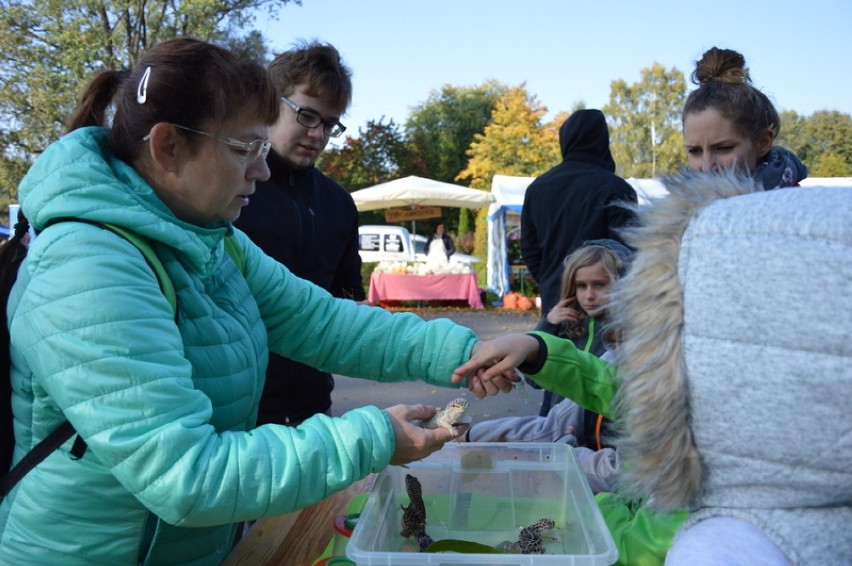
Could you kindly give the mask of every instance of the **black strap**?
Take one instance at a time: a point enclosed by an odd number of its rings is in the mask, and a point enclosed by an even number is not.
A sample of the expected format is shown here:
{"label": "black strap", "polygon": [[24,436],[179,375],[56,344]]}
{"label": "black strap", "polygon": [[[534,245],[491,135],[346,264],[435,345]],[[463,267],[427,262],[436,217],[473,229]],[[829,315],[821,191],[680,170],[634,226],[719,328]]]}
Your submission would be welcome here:
{"label": "black strap", "polygon": [[68,440],[76,431],[68,421],[66,421],[46,437],[34,448],[24,456],[24,458],[5,475],[0,480],[0,497],[5,497],[17,483],[21,479],[31,470],[42,461],[51,453]]}

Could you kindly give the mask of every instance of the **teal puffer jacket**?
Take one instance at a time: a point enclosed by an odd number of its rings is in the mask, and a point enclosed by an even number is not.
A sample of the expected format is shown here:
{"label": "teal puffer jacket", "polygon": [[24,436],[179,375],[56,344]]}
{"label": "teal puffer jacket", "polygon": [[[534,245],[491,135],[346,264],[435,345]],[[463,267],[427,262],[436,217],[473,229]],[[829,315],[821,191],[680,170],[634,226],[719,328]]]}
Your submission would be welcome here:
{"label": "teal puffer jacket", "polygon": [[[448,387],[452,370],[468,358],[475,338],[472,332],[447,321],[425,322],[411,314],[395,314],[334,298],[267,257],[239,231],[234,231],[246,257],[243,274],[223,251],[223,237],[234,229],[228,224],[200,227],[178,221],[135,170],[107,154],[103,128],[83,128],[63,137],[40,157],[19,187],[23,209],[40,234],[31,247],[9,301],[16,460],[67,418],[89,446],[82,460],[69,456],[72,439],[25,477],[0,505],[0,564],[194,564],[218,564],[230,549],[236,522],[279,515],[313,503],[388,465],[394,449],[394,434],[387,413],[369,406],[333,419],[318,414],[296,429],[273,425],[253,428],[269,350],[330,372],[388,381],[417,378]],[[90,224],[56,221],[67,217],[119,224],[150,238],[176,287],[180,312],[178,323],[150,268],[134,246],[111,232]]]}

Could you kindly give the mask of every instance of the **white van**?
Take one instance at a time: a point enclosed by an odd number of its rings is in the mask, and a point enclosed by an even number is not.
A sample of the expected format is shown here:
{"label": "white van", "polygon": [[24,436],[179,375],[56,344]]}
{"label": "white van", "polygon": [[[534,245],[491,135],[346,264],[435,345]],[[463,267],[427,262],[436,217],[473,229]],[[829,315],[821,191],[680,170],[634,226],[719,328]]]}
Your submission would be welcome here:
{"label": "white van", "polygon": [[[426,262],[426,256],[424,252],[426,237],[418,235],[412,236],[406,228],[400,226],[378,225],[359,226],[359,253],[363,262],[397,261],[416,262]],[[456,261],[463,263],[469,263],[481,261],[478,257],[457,253],[451,257]]]}

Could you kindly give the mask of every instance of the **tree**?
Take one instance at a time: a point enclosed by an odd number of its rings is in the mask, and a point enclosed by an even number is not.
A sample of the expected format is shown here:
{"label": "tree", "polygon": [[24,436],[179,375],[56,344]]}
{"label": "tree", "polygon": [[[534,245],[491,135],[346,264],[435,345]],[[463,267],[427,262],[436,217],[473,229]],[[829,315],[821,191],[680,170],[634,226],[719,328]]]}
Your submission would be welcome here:
{"label": "tree", "polygon": [[276,17],[280,7],[291,1],[300,4],[300,0],[143,0],[136,2],[109,0],[0,0],[0,48],[4,56],[0,66],[0,179],[10,184],[0,188],[13,194],[22,172],[31,159],[62,134],[64,121],[74,107],[82,87],[94,72],[104,69],[117,69],[132,66],[147,48],[164,39],[179,36],[192,36],[217,42],[249,52],[261,61],[266,55],[265,43],[257,31],[242,37],[239,32],[252,24],[256,10],[266,8],[271,17]]}
{"label": "tree", "polygon": [[561,159],[558,143],[558,127],[564,118],[564,114],[552,122],[543,125],[542,120],[548,109],[540,105],[534,96],[529,96],[524,84],[512,88],[495,106],[491,121],[486,127],[484,133],[476,135],[467,153],[469,157],[468,165],[455,179],[463,181],[467,180],[472,188],[489,189],[494,174],[537,176],[558,163]]}
{"label": "tree", "polygon": [[433,91],[427,100],[413,108],[405,125],[407,136],[425,166],[425,176],[443,182],[455,183],[458,175],[465,167],[467,160],[466,153],[476,134],[481,134],[490,120],[496,103],[508,90],[507,86],[495,81],[488,81],[479,86],[469,87],[446,85],[438,92]]}
{"label": "tree", "polygon": [[334,179],[348,190],[352,191],[413,174],[423,175],[424,167],[399,126],[392,119],[386,124],[383,117],[378,121],[370,120],[364,128],[359,128],[358,138],[347,137],[342,147],[326,149],[318,161],[318,168]]}
{"label": "tree", "polygon": [[667,70],[662,65],[655,63],[651,67],[642,69],[640,82],[629,85],[621,78],[612,82],[609,102],[602,110],[607,117],[610,129],[611,147],[618,174],[623,177],[653,177],[675,171],[685,163],[681,122],[681,114],[685,98],[686,85],[683,74],[675,68]]}
{"label": "tree", "polygon": [[803,117],[792,111],[781,112],[781,129],[777,143],[793,151],[809,168],[809,177],[847,176],[852,175],[852,116],[836,111],[817,111],[809,117]]}
{"label": "tree", "polygon": [[[392,120],[385,124],[383,116],[378,122],[372,120],[367,123],[366,128],[359,128],[358,138],[347,137],[341,148],[330,148],[323,152],[317,163],[317,167],[339,183],[350,192],[384,182],[410,175],[424,175],[424,168],[422,162],[408,142],[401,128]],[[367,212],[361,214],[363,223],[383,223],[383,215],[379,212]]]}
{"label": "tree", "polygon": [[[489,190],[494,174],[537,176],[562,161],[558,141],[558,128],[567,116],[562,112],[554,121],[543,124],[542,120],[548,109],[539,104],[534,96],[529,96],[524,84],[512,88],[499,100],[494,109],[491,120],[482,134],[477,134],[468,152],[469,160],[466,168],[457,176],[458,180],[468,180],[471,187]],[[477,215],[474,248],[474,255],[485,258],[487,254],[487,209],[480,209]],[[480,281],[484,280],[485,265],[482,261],[476,268]]]}

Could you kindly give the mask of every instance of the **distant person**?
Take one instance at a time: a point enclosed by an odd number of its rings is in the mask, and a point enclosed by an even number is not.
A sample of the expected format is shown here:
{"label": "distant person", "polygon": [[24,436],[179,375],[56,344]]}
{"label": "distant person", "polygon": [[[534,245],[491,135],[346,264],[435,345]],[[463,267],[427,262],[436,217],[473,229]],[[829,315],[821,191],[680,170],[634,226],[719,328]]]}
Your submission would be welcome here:
{"label": "distant person", "polygon": [[634,219],[634,212],[618,205],[622,203],[637,204],[637,195],[632,187],[614,173],[616,168],[609,147],[609,133],[604,115],[600,110],[588,109],[575,111],[560,127],[559,138],[563,161],[533,181],[526,190],[521,217],[521,246],[522,259],[539,288],[542,312],[546,316],[559,301],[560,285],[564,259],[586,241],[605,238],[622,241],[616,230]]}
{"label": "distant person", "polygon": [[[295,275],[313,282],[337,297],[361,301],[365,300],[358,249],[358,214],[352,198],[342,187],[315,167],[316,161],[332,137],[338,137],[346,130],[339,120],[350,104],[352,95],[351,73],[336,48],[328,44],[314,42],[302,44],[277,56],[269,66],[269,72],[281,98],[282,107],[279,119],[270,129],[271,150],[267,158],[271,174],[270,180],[258,182],[256,192],[235,225],[246,233],[265,252],[288,267]],[[331,412],[334,381],[331,374],[271,353],[258,419],[259,423],[297,424],[314,414]]]}
{"label": "distant person", "polygon": [[737,169],[758,179],[765,189],[795,186],[808,176],[808,169],[794,153],[782,147],[773,145],[780,131],[780,116],[767,96],[752,85],[743,55],[734,50],[713,47],[703,54],[692,74],[692,80],[699,87],[689,94],[683,110],[683,133],[689,168],[700,171],[714,171],[722,169]]}
{"label": "distant person", "polygon": [[453,239],[446,233],[446,227],[444,223],[438,223],[435,228],[434,233],[429,236],[425,244],[424,251],[427,257],[438,257],[438,250],[446,256],[447,262],[456,250]]}

